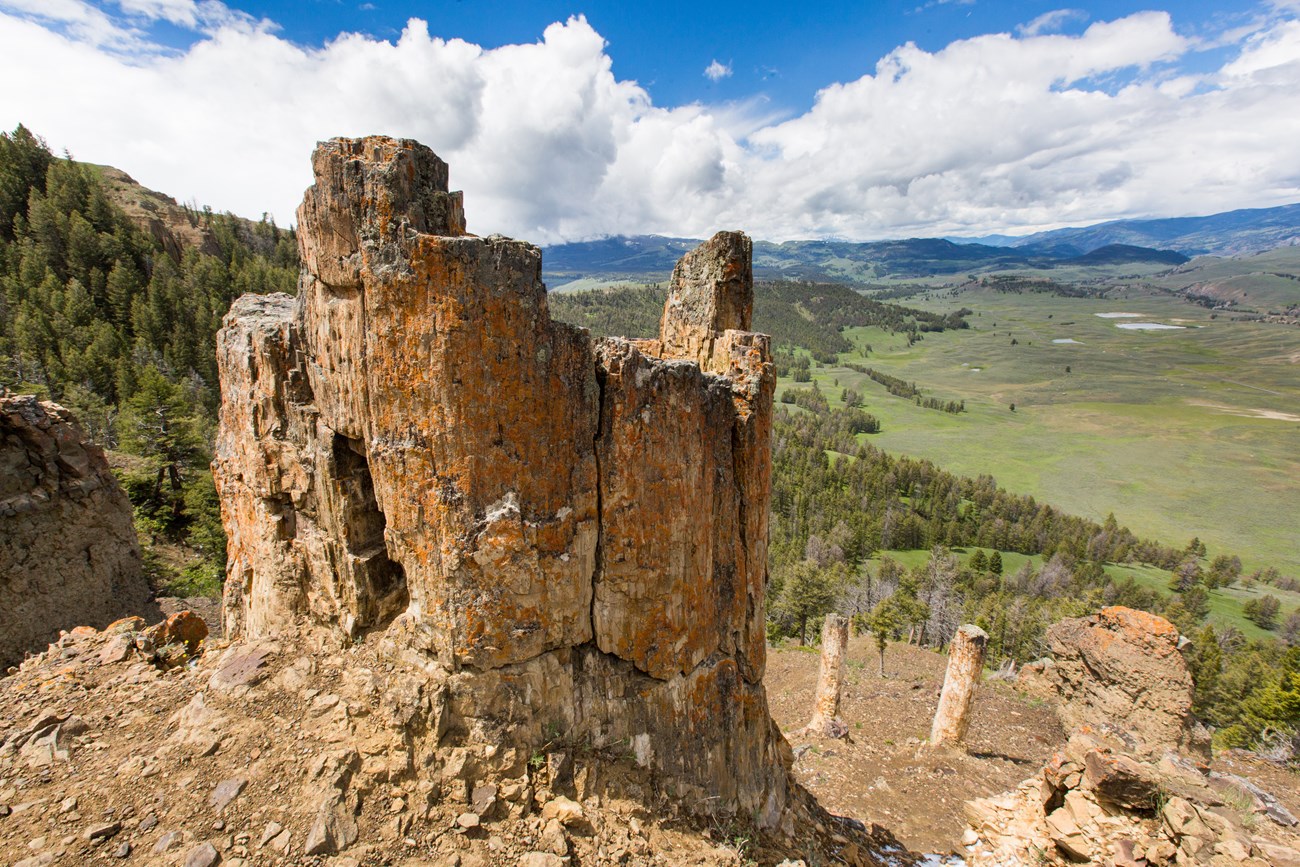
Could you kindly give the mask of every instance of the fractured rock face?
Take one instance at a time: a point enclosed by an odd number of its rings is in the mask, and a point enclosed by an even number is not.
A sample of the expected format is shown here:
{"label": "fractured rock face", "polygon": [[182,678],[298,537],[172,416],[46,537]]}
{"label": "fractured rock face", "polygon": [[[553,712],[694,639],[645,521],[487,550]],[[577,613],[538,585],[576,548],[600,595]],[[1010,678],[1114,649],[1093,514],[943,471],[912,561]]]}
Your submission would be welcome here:
{"label": "fractured rock face", "polygon": [[0,397],[0,593],[5,601],[0,608],[0,669],[21,660],[24,652],[40,650],[62,630],[85,624],[101,626],[125,614],[143,609],[148,595],[129,501],[111,472],[100,449],[87,441],[67,409],[29,396]]}
{"label": "fractured rock face", "polygon": [[1067,731],[1081,726],[1122,731],[1138,741],[1133,748],[1136,752],[1159,755],[1170,748],[1209,755],[1200,728],[1191,715],[1193,688],[1191,674],[1178,648],[1179,636],[1175,627],[1162,617],[1115,605],[1089,617],[1064,620],[1052,626],[1047,635],[1054,663],[1043,670],[1061,699],[1058,712]]}
{"label": "fractured rock face", "polygon": [[686,791],[698,791],[708,808],[780,818],[788,788],[788,748],[769,718],[762,686],[772,391],[768,338],[747,331],[752,306],[751,241],[740,233],[720,233],[679,264],[658,341],[594,340],[580,329],[550,320],[538,248],[509,239],[466,236],[460,194],[447,192],[447,166],[417,143],[373,137],[322,143],[312,158],[316,179],[298,214],[303,268],[298,296],[245,297],[236,302],[218,339],[223,401],[214,469],[231,546],[225,606],[228,635],[259,637],[311,623],[352,639],[379,629],[397,657],[427,674],[440,709],[431,745],[493,738],[508,746],[535,747],[554,726],[599,745],[621,743]]}

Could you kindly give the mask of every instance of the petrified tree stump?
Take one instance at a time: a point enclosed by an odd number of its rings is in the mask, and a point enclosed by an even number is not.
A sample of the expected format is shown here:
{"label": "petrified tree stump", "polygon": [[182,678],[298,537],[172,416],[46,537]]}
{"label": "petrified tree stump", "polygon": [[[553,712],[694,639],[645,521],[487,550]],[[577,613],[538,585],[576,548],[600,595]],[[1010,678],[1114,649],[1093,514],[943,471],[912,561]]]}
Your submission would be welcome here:
{"label": "petrified tree stump", "polygon": [[847,726],[839,717],[843,665],[848,638],[848,620],[839,615],[830,613],[825,619],[822,634],[822,644],[819,676],[816,691],[813,717],[805,729],[805,733],[835,738],[844,737],[847,733]]}
{"label": "petrified tree stump", "polygon": [[224,610],[229,635],[237,641],[308,628],[328,642],[371,641],[414,682],[412,761],[452,785],[521,778],[557,727],[576,742],[626,747],[681,800],[703,811],[749,815],[765,828],[783,822],[791,795],[790,750],[766,710],[764,625],[774,376],[768,336],[752,332],[752,243],[740,232],[720,232],[681,260],[656,339],[600,338],[550,318],[540,249],[520,241],[467,235],[461,194],[448,190],[449,166],[414,141],[377,137],[323,141],[313,156],[314,182],[298,214],[302,266],[298,295],[245,296],[234,304],[217,341],[223,400],[213,469],[230,540]]}
{"label": "petrified tree stump", "polygon": [[930,740],[932,745],[957,744],[963,740],[969,726],[969,716],[974,694],[982,672],[988,635],[975,625],[963,625],[956,633],[950,645],[948,666],[938,708],[933,722]]}

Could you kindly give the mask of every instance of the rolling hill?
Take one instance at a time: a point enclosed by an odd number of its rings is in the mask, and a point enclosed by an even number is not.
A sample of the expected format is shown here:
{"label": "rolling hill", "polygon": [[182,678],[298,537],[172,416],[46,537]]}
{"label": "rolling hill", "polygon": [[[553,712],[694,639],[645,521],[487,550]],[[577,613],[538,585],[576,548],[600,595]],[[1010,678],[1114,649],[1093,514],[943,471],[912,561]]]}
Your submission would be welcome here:
{"label": "rolling hill", "polygon": [[1206,255],[1233,256],[1252,254],[1275,248],[1300,244],[1300,203],[1264,209],[1244,209],[1203,216],[1156,219],[1108,221],[1091,226],[1047,231],[1019,237],[996,235],[953,240],[963,244],[978,243],[1010,247],[1027,254],[1075,249],[1074,255],[1086,254],[1105,246],[1118,244],[1176,250],[1188,256]]}
{"label": "rolling hill", "polygon": [[[1180,265],[1188,259],[1177,252],[1118,244],[1098,251],[1085,251],[1070,245],[1044,245],[1019,249],[931,238],[916,238],[874,242],[856,242],[825,240],[790,241],[779,244],[761,241],[754,244],[753,268],[757,278],[861,283],[885,279],[912,279],[944,274],[960,274],[1030,268],[1050,269],[1059,265],[1098,264],[1139,264],[1169,266]],[[677,259],[699,242],[694,240],[656,236],[617,236],[604,239],[551,246],[544,249],[544,278],[553,287],[585,279],[660,281],[668,278]]]}

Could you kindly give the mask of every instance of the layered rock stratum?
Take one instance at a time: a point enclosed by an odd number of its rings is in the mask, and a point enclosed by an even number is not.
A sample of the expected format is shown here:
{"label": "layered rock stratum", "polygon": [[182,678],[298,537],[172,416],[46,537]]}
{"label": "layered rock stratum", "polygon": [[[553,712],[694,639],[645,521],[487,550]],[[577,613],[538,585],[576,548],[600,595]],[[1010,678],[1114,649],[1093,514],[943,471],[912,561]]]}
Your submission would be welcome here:
{"label": "layered rock stratum", "polygon": [[144,610],[149,591],[142,574],[142,563],[129,501],[112,474],[101,449],[89,442],[70,413],[64,407],[29,396],[0,396],[0,598],[0,670],[21,660],[25,652],[39,652],[63,630],[86,624],[102,626],[122,615]]}
{"label": "layered rock stratum", "polygon": [[236,302],[218,339],[223,401],[214,469],[231,544],[224,614],[229,636],[262,640],[311,626],[344,643],[377,636],[394,662],[420,675],[419,760],[447,775],[447,748],[469,749],[475,773],[519,774],[531,753],[554,738],[628,751],[685,802],[705,812],[739,813],[769,827],[781,825],[791,795],[789,747],[769,717],[764,689],[764,604],[773,386],[768,337],[748,331],[752,306],[751,243],[742,233],[722,232],[683,259],[675,275],[658,340],[593,339],[585,331],[549,319],[539,249],[522,241],[467,235],[460,193],[448,192],[448,166],[418,143],[376,137],[326,141],[313,154],[314,181],[298,214],[303,267],[298,296],[245,297]]}

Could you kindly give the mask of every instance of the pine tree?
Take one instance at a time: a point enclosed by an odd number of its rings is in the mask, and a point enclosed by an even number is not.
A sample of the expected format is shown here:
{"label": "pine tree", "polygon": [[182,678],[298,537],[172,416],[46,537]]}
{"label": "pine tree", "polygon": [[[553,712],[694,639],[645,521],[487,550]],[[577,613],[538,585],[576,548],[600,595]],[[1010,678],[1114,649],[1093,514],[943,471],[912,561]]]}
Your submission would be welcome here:
{"label": "pine tree", "polygon": [[1000,576],[1003,572],[1003,564],[1001,552],[994,550],[989,558],[988,571],[993,574]]}

